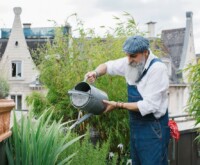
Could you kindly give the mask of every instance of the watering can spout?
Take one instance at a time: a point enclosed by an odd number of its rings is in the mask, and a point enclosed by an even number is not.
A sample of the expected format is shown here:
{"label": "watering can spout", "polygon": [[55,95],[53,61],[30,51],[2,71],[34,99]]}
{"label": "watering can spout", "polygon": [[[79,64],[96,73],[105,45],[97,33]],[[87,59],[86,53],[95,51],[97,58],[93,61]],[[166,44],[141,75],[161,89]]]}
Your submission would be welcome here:
{"label": "watering can spout", "polygon": [[76,126],[84,121],[93,115],[92,113],[87,113],[89,114],[86,114],[81,118],[76,121],[73,125],[71,125],[69,129],[71,130],[72,129],[76,127]]}

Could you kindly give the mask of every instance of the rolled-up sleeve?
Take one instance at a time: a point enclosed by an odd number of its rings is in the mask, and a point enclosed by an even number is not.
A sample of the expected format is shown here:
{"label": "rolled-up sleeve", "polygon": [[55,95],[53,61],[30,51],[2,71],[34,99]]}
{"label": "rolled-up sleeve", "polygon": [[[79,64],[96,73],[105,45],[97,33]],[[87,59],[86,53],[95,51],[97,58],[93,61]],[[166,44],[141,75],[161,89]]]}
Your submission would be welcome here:
{"label": "rolled-up sleeve", "polygon": [[139,91],[141,94],[143,98],[143,100],[137,102],[137,105],[140,112],[142,116],[144,116],[148,114],[158,112],[161,106],[165,101],[167,96],[167,92],[169,85],[169,80],[168,76],[167,69],[162,63],[157,63],[157,65],[153,66],[149,69],[146,81],[140,83],[145,83],[145,90],[141,89],[141,92]]}
{"label": "rolled-up sleeve", "polygon": [[123,58],[122,58],[115,60],[109,61],[105,63],[107,67],[107,73],[111,75],[117,75],[124,76],[125,74],[125,67],[127,63],[127,58],[125,57]]}

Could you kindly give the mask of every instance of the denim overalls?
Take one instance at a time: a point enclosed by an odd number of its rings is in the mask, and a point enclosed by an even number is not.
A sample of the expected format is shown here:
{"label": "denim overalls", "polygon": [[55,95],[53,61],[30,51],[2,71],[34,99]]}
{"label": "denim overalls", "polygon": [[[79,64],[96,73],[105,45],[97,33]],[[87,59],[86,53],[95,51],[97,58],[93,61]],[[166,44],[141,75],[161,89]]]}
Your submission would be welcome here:
{"label": "denim overalls", "polygon": [[[129,111],[130,121],[130,143],[131,153],[132,165],[166,165],[168,164],[167,155],[168,150],[167,149],[169,141],[170,135],[169,127],[168,126],[168,113],[167,111],[165,115],[158,119],[155,118],[153,114],[150,114],[143,116],[138,112]],[[137,91],[137,86],[133,85],[128,85],[128,102],[136,102],[143,99],[138,90]],[[151,61],[149,66],[143,73],[137,82],[139,82],[145,75],[153,63],[158,62],[162,62],[158,59],[156,58]]]}

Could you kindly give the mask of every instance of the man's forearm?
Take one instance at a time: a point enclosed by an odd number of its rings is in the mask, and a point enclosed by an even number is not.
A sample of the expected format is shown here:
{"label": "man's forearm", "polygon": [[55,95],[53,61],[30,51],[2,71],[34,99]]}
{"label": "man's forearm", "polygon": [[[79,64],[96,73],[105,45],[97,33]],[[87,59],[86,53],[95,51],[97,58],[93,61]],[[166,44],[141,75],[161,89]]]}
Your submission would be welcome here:
{"label": "man's forearm", "polygon": [[107,70],[107,68],[106,64],[101,64],[94,70],[97,72],[97,76],[100,76],[106,74]]}
{"label": "man's forearm", "polygon": [[128,102],[130,103],[120,103],[122,104],[122,108],[132,111],[134,111],[138,112],[139,110],[137,104],[137,102],[130,102],[132,103]]}

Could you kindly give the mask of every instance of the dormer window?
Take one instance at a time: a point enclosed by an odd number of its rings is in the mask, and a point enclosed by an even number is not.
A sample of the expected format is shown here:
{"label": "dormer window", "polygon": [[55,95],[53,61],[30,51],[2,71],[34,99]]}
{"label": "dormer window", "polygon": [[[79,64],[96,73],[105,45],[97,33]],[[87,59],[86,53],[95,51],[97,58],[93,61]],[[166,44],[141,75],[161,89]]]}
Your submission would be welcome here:
{"label": "dormer window", "polygon": [[36,81],[31,82],[29,85],[29,87],[33,90],[42,90],[42,86],[43,87],[41,83],[40,84],[39,76],[37,76],[35,80]]}
{"label": "dormer window", "polygon": [[11,63],[12,67],[12,73],[11,74],[12,78],[21,78],[22,76],[22,62],[20,61],[12,61],[12,65]]}

